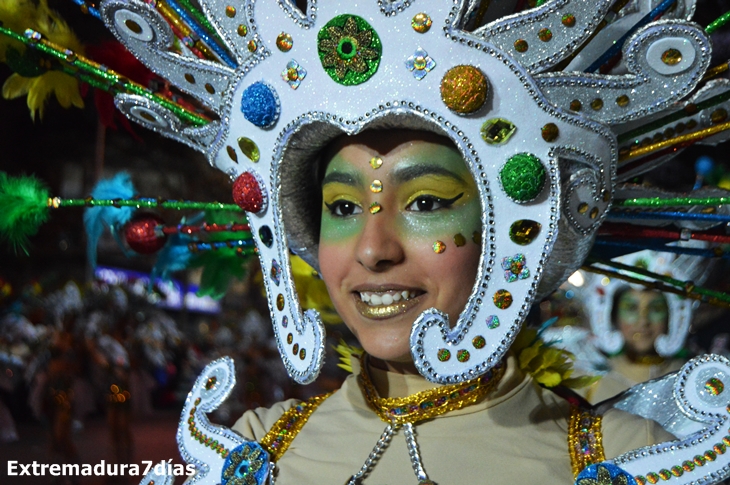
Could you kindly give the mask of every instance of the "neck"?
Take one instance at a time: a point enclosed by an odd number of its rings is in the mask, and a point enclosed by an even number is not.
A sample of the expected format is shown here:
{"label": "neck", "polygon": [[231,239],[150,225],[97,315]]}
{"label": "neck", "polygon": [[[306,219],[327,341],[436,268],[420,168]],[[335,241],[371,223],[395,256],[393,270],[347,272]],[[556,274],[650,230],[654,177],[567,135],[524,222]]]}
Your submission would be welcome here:
{"label": "neck", "polygon": [[400,374],[411,374],[418,375],[419,373],[414,365],[413,361],[401,362],[384,360],[369,356],[367,362],[370,366],[377,369]]}
{"label": "neck", "polygon": [[655,353],[645,353],[643,354],[632,352],[628,349],[626,351],[626,355],[629,360],[634,363],[645,365],[656,365],[661,364],[664,360],[662,357]]}

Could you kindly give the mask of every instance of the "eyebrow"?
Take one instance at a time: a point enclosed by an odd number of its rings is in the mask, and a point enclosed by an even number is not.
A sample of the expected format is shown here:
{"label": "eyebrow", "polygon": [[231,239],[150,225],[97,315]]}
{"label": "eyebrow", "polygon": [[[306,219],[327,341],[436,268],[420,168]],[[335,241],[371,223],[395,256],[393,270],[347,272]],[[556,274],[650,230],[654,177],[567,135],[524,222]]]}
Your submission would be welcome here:
{"label": "eyebrow", "polygon": [[355,187],[358,187],[363,185],[362,181],[359,174],[354,174],[334,171],[327,174],[323,179],[321,185],[324,186],[330,183],[339,183]]}
{"label": "eyebrow", "polygon": [[416,164],[400,168],[396,168],[393,172],[393,181],[397,184],[401,184],[423,176],[432,175],[439,175],[448,177],[462,183],[465,183],[464,179],[458,174],[439,165]]}

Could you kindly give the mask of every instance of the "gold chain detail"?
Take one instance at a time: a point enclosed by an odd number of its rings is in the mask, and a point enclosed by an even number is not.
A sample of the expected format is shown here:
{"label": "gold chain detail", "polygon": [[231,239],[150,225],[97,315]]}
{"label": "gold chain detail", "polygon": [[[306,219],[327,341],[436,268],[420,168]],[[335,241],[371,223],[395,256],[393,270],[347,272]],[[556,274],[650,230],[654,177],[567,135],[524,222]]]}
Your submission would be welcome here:
{"label": "gold chain detail", "polygon": [[472,404],[488,394],[495,388],[503,376],[506,369],[506,363],[501,362],[481,377],[459,384],[438,387],[402,398],[380,398],[366,370],[367,366],[364,361],[358,382],[369,405],[384,422],[399,424],[409,423],[414,424]]}
{"label": "gold chain detail", "polygon": [[602,416],[596,414],[592,411],[587,410],[574,406],[570,406],[569,430],[568,441],[572,470],[575,478],[587,466],[605,461],[604,451],[602,441]]}
{"label": "gold chain detail", "polygon": [[261,439],[260,444],[268,451],[271,461],[276,462],[285,452],[306,423],[311,415],[323,401],[334,393],[328,393],[322,395],[313,397],[306,401],[299,403],[288,410],[280,417],[265,436]]}

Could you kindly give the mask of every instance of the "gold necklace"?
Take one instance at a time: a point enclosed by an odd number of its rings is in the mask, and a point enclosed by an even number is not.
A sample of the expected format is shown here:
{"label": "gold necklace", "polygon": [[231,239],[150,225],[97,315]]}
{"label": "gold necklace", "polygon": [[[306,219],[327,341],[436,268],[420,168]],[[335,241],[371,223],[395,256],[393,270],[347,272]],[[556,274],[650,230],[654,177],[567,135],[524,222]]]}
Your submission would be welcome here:
{"label": "gold necklace", "polygon": [[401,398],[380,398],[367,372],[367,364],[363,358],[361,372],[357,381],[369,405],[384,422],[399,425],[409,423],[414,424],[472,404],[493,391],[505,373],[506,367],[506,362],[502,361],[482,376],[459,384],[438,387]]}

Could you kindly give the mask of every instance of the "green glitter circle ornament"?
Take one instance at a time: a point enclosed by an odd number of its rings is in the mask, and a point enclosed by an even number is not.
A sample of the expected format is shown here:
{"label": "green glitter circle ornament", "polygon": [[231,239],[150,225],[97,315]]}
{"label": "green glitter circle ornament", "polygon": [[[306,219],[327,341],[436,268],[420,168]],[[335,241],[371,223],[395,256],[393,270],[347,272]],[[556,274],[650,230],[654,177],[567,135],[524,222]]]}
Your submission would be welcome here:
{"label": "green glitter circle ornament", "polygon": [[511,156],[500,171],[500,179],[502,187],[507,196],[514,201],[520,203],[525,203],[534,200],[541,192],[545,183],[546,177],[546,172],[544,167],[539,158],[534,155],[527,153],[522,153]]}
{"label": "green glitter circle ornament", "polygon": [[378,69],[382,53],[382,44],[380,38],[367,21],[356,15],[343,14],[335,17],[325,24],[319,32],[317,38],[317,42],[320,60],[325,71],[335,82],[348,86],[357,85],[363,83],[372,77]]}

